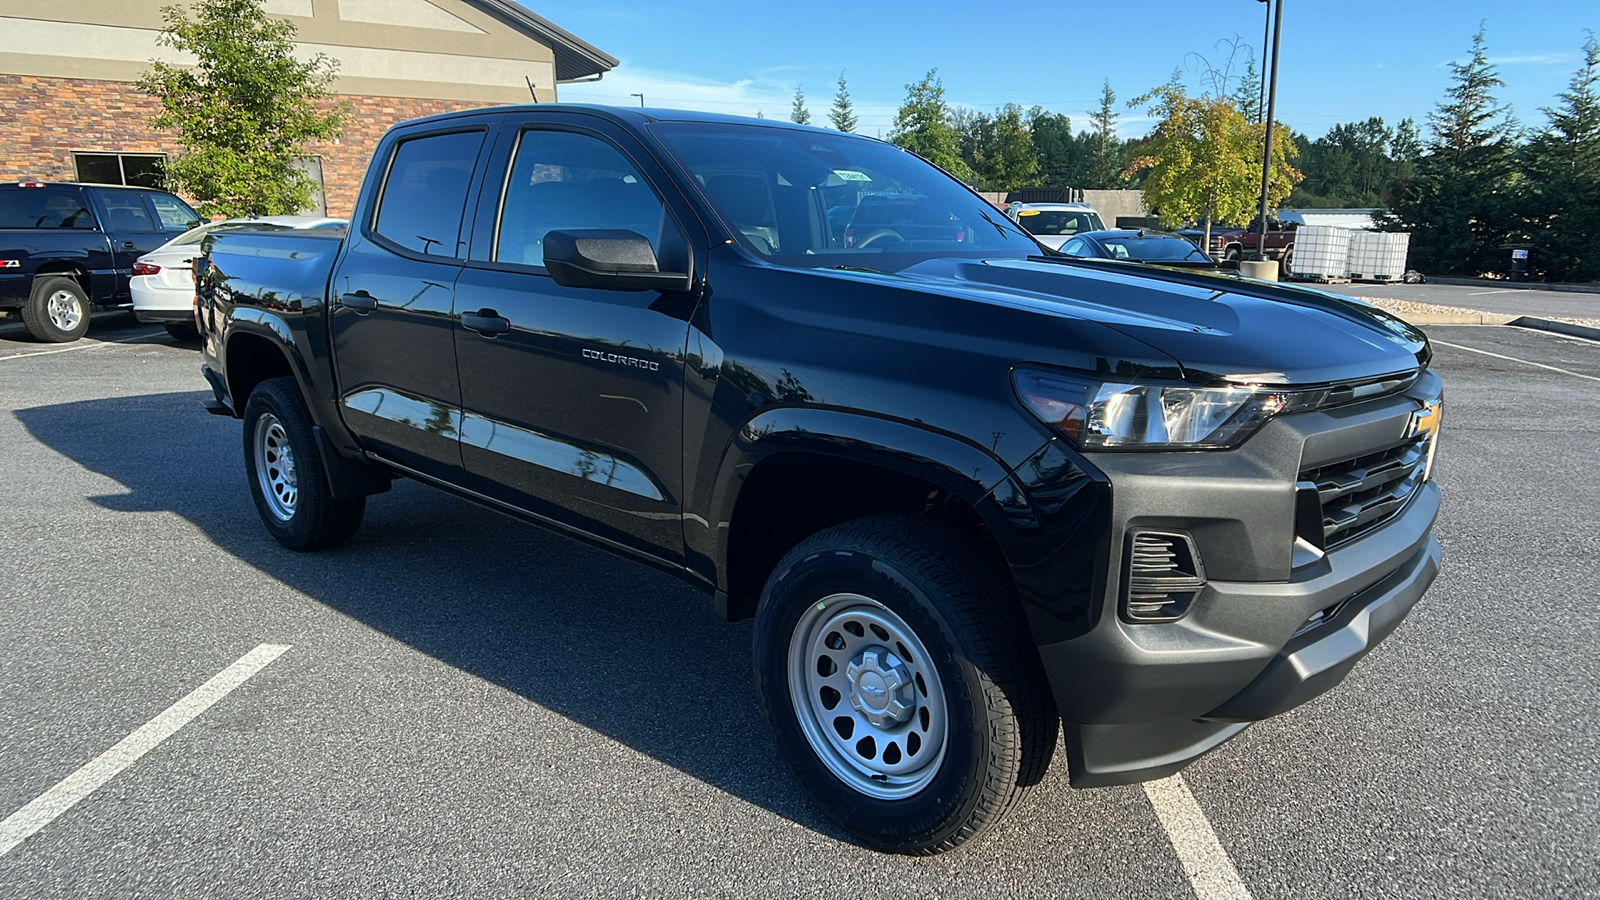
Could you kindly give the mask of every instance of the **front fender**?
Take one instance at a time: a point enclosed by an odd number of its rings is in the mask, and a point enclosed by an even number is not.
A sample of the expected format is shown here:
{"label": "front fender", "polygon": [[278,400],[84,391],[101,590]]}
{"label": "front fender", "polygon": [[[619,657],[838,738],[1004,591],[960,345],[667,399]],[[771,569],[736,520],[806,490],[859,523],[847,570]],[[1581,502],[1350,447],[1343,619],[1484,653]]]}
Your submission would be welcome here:
{"label": "front fender", "polygon": [[988,493],[1010,475],[1010,467],[993,453],[963,437],[911,423],[846,410],[812,407],[780,407],[763,411],[746,422],[726,448],[718,467],[707,520],[714,538],[711,547],[690,547],[690,565],[726,592],[731,522],[741,489],[747,477],[761,461],[781,453],[804,452],[852,460],[915,476],[955,495],[972,506],[999,515],[992,502],[984,503]]}

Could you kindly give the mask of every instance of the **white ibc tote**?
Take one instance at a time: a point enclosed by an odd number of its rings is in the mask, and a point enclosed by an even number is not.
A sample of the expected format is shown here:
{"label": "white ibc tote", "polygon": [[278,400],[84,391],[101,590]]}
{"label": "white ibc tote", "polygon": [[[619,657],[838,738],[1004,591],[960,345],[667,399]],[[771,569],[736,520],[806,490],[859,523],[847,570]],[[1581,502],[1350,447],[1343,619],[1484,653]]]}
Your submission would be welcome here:
{"label": "white ibc tote", "polygon": [[1400,280],[1404,277],[1410,234],[1405,233],[1367,232],[1363,231],[1352,234],[1349,253],[1349,271],[1353,279],[1376,281],[1391,281]]}
{"label": "white ibc tote", "polygon": [[1348,229],[1332,226],[1303,226],[1297,229],[1288,273],[1293,277],[1326,278],[1346,278],[1349,273],[1347,266],[1352,232]]}

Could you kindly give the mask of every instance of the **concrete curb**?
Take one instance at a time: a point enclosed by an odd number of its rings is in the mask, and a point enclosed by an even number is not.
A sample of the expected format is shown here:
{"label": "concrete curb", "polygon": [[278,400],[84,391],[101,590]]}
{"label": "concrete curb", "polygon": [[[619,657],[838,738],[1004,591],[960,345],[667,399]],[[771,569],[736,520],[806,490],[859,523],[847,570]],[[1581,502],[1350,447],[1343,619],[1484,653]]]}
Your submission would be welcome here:
{"label": "concrete curb", "polygon": [[1410,324],[1419,325],[1505,325],[1510,324],[1519,317],[1513,315],[1497,314],[1484,312],[1464,313],[1399,312],[1392,313]]}
{"label": "concrete curb", "polygon": [[1600,327],[1589,326],[1550,320],[1537,317],[1522,316],[1515,318],[1507,324],[1516,327],[1521,327],[1548,331],[1591,340],[1600,341]]}
{"label": "concrete curb", "polygon": [[1575,293],[1589,293],[1600,294],[1600,285],[1570,284],[1557,284],[1464,278],[1438,278],[1428,275],[1426,283],[1459,286],[1477,286],[1508,290],[1538,290]]}

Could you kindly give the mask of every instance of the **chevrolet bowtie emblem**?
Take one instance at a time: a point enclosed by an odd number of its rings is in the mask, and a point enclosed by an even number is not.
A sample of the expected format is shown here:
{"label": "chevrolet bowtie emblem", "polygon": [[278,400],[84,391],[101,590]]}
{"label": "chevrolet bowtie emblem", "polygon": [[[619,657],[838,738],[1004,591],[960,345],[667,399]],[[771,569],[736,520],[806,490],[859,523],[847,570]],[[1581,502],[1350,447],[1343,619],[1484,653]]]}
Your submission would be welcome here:
{"label": "chevrolet bowtie emblem", "polygon": [[1411,415],[1406,433],[1406,437],[1426,436],[1431,438],[1437,435],[1442,415],[1442,401],[1436,400]]}

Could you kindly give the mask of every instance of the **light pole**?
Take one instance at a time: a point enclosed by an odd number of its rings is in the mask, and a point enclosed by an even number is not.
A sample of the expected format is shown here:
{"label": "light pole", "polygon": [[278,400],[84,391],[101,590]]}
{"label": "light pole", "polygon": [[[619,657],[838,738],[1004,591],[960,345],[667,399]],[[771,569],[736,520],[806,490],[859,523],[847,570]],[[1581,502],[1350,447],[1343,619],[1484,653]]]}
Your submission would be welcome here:
{"label": "light pole", "polygon": [[643,92],[639,93],[630,93],[630,96],[639,97],[641,109],[645,106],[645,96]]}
{"label": "light pole", "polygon": [[1267,93],[1268,98],[1265,122],[1265,139],[1259,219],[1256,259],[1260,261],[1266,259],[1265,249],[1267,232],[1267,213],[1272,157],[1276,86],[1283,0],[1260,0],[1268,5],[1268,13],[1272,23],[1271,59]]}

